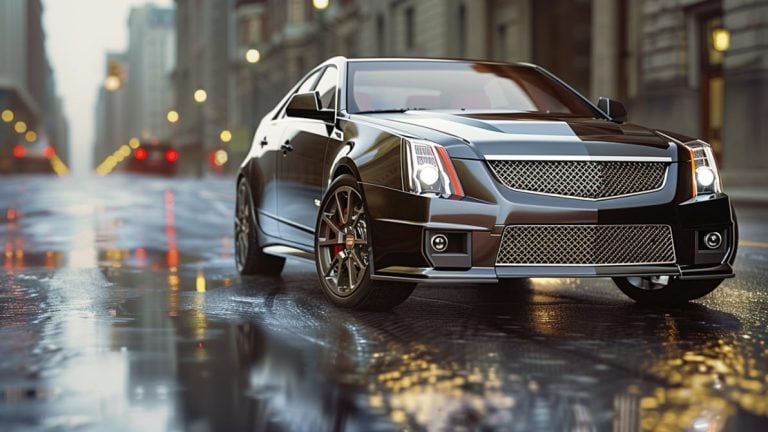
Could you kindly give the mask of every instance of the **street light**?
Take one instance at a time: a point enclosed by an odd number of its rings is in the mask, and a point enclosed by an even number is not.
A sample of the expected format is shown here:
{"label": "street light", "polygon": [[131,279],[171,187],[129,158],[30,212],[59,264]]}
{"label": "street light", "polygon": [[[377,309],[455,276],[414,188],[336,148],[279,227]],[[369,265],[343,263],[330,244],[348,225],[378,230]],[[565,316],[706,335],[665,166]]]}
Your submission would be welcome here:
{"label": "street light", "polygon": [[232,139],[232,135],[231,131],[225,129],[221,131],[220,136],[220,140],[225,143],[229,143]]}
{"label": "street light", "polygon": [[245,57],[247,62],[251,64],[254,64],[259,62],[260,58],[260,54],[259,50],[258,50],[254,48],[248,50],[247,49]]}
{"label": "street light", "polygon": [[207,92],[203,89],[197,89],[194,93],[194,101],[200,104],[204,103],[207,99]]}
{"label": "street light", "polygon": [[26,132],[27,130],[27,124],[23,121],[17,121],[14,126],[14,130],[18,133],[21,134]]}
{"label": "street light", "polygon": [[167,114],[167,119],[169,123],[175,123],[179,121],[179,114],[178,112],[174,110],[170,110]]}
{"label": "street light", "polygon": [[129,140],[129,144],[130,148],[135,149],[137,149],[140,145],[140,141],[138,138],[134,137],[133,137]]}
{"label": "street light", "polygon": [[9,123],[14,120],[14,114],[12,110],[8,109],[4,110],[0,116],[4,122]]}
{"label": "street light", "polygon": [[36,141],[38,137],[37,133],[31,130],[29,131],[27,131],[25,135],[25,140],[30,143],[32,143]]}
{"label": "street light", "polygon": [[110,75],[105,79],[104,83],[104,87],[107,91],[112,92],[114,92],[120,89],[122,83],[121,82],[120,78],[118,76]]}
{"label": "street light", "polygon": [[313,0],[313,5],[315,9],[322,10],[326,9],[329,5],[329,0]]}
{"label": "street light", "polygon": [[725,52],[730,46],[730,33],[727,29],[723,28],[717,28],[712,31],[712,37],[713,47],[716,51],[721,52]]}

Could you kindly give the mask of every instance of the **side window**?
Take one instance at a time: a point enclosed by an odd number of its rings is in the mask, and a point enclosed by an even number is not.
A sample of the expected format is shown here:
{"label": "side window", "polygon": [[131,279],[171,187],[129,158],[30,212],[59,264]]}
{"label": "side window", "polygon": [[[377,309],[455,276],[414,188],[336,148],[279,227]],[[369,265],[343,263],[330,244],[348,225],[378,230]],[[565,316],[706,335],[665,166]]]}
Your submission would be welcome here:
{"label": "side window", "polygon": [[321,109],[336,109],[336,100],[338,76],[338,70],[334,67],[328,67],[323,74],[318,83],[315,90],[319,92],[320,98],[322,104]]}

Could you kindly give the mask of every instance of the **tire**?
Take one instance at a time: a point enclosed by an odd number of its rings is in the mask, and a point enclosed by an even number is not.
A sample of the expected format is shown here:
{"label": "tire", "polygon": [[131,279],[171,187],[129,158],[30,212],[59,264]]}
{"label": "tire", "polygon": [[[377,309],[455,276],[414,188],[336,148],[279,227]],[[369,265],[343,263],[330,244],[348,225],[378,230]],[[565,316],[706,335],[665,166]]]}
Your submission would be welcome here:
{"label": "tire", "polygon": [[285,258],[277,257],[263,253],[258,241],[258,226],[254,215],[252,198],[249,187],[245,179],[241,179],[238,184],[237,193],[235,221],[235,261],[238,272],[242,275],[260,275],[275,276],[280,274],[285,264]]}
{"label": "tire", "polygon": [[[639,304],[654,305],[673,305],[682,304],[705,296],[710,293],[720,285],[724,279],[714,279],[692,280],[683,281],[676,278],[670,279],[669,283],[665,286],[652,283],[649,278],[637,278],[617,277],[612,279],[623,293]],[[638,283],[645,286],[645,288],[637,287]]]}
{"label": "tire", "polygon": [[390,310],[405,301],[413,291],[416,284],[410,283],[375,281],[370,278],[370,259],[372,247],[367,226],[367,207],[361,190],[355,178],[346,174],[339,177],[331,184],[322,201],[315,228],[315,262],[322,289],[327,298],[336,306],[361,310]]}

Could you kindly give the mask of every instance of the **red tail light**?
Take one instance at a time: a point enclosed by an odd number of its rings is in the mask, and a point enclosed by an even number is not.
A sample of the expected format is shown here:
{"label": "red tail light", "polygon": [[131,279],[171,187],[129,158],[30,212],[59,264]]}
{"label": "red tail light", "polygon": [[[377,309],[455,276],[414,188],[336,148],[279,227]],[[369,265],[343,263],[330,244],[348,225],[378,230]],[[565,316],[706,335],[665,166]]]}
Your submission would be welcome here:
{"label": "red tail light", "polygon": [[44,148],[43,153],[44,157],[48,159],[51,159],[56,153],[55,149],[51,146],[49,145]]}
{"label": "red tail light", "polygon": [[169,162],[173,163],[179,160],[179,152],[173,149],[170,149],[166,151],[165,155],[165,159]]}
{"label": "red tail light", "polygon": [[139,147],[134,151],[134,155],[135,159],[141,161],[146,160],[148,156],[148,152],[145,148]]}
{"label": "red tail light", "polygon": [[23,145],[19,144],[20,145],[16,145],[13,149],[13,156],[17,158],[21,158],[25,157],[26,153],[26,149]]}

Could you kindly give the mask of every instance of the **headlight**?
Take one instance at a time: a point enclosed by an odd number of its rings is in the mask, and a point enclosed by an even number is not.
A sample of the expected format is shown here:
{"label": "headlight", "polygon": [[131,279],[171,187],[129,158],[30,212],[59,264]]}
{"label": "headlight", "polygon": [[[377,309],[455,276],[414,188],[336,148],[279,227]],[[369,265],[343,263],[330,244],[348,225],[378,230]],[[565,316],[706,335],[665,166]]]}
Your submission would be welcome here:
{"label": "headlight", "polygon": [[438,144],[422,140],[403,140],[407,156],[407,164],[409,184],[407,186],[410,191],[420,194],[434,194],[444,196],[452,195],[457,196],[463,196],[463,190],[458,178],[456,171],[446,149]]}
{"label": "headlight", "polygon": [[693,167],[693,180],[695,184],[695,190],[697,195],[719,193],[722,189],[715,159],[710,145],[700,141],[684,144],[690,150]]}

